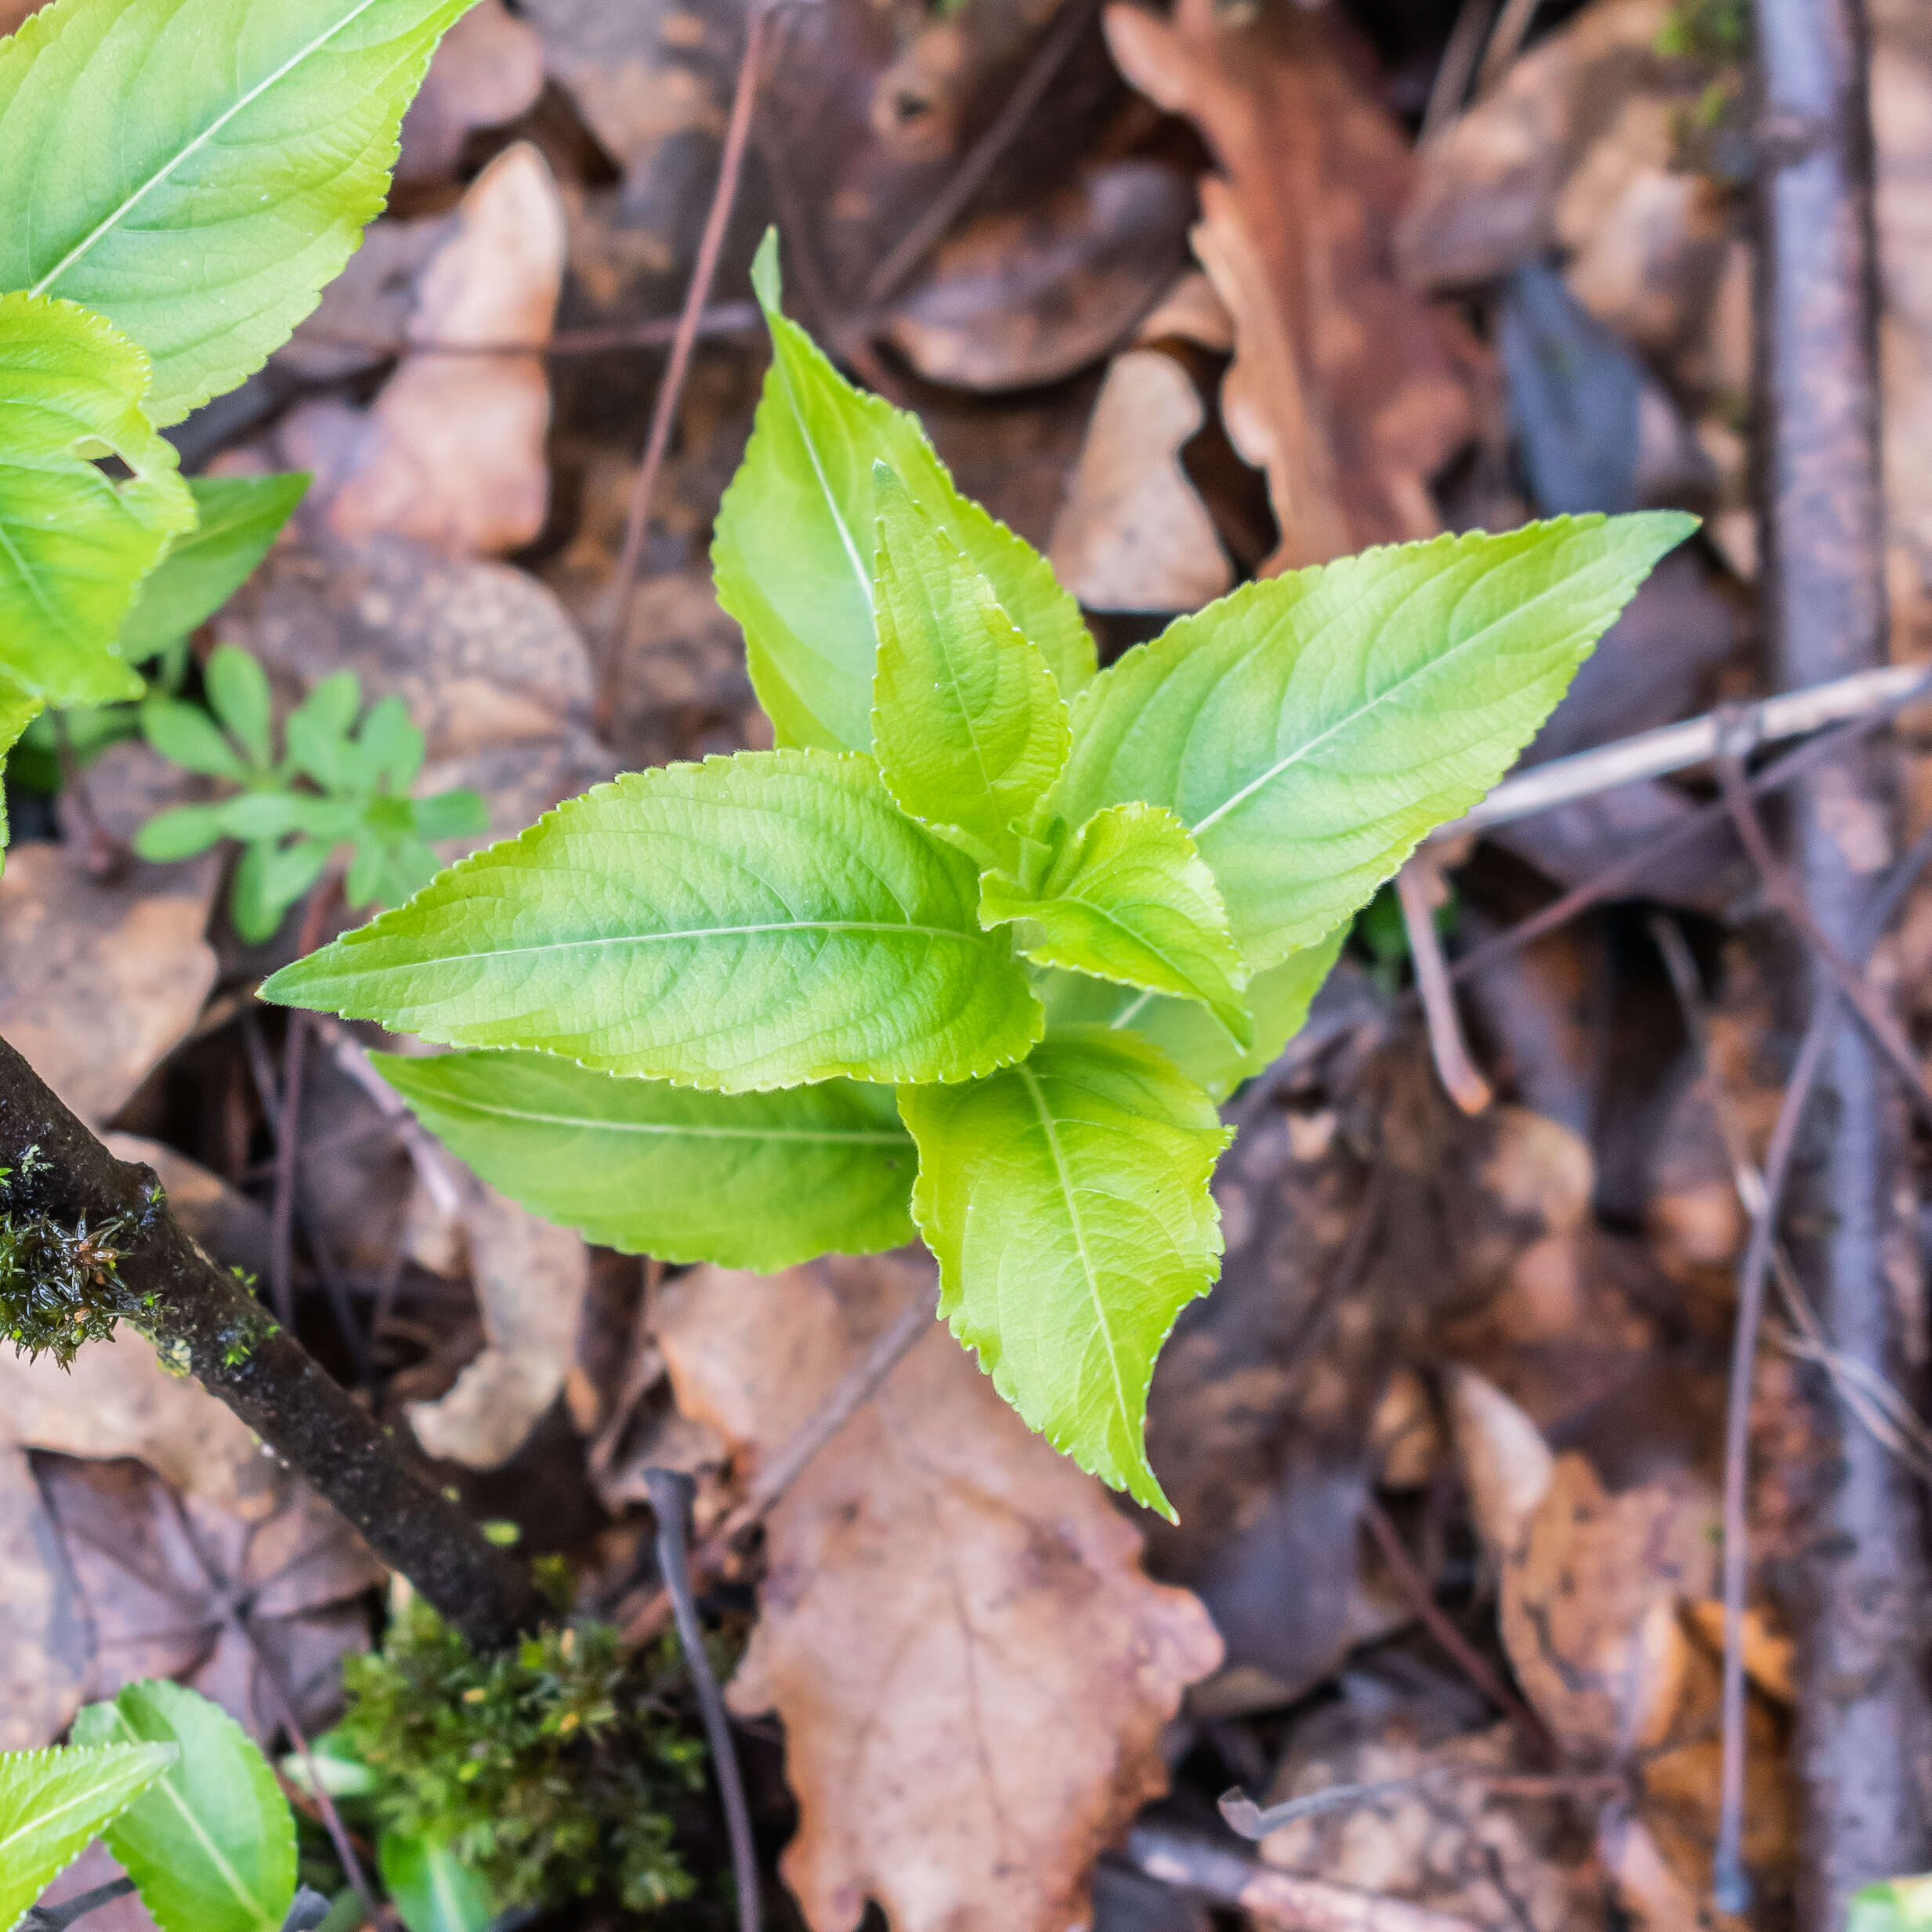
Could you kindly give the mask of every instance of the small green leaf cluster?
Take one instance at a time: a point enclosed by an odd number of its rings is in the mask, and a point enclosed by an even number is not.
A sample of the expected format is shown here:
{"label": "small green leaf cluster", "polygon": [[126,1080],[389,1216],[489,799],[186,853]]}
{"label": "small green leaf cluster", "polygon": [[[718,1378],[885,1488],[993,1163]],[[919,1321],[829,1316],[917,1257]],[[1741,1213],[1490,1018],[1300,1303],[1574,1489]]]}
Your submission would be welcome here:
{"label": "small green leaf cluster", "polygon": [[144,1312],[151,1300],[128,1289],[118,1278],[119,1243],[128,1231],[119,1217],[90,1228],[85,1221],[71,1228],[45,1213],[0,1210],[0,1334],[31,1359],[48,1352],[63,1369],[85,1341],[110,1339],[118,1320]]}
{"label": "small green leaf cluster", "polygon": [[[306,483],[303,477],[185,480],[161,429],[244,380],[309,311],[382,205],[401,122],[439,38],[470,0],[52,0],[0,43],[0,756],[45,707],[109,707],[142,694],[135,668],[202,622],[255,564]],[[96,743],[121,723],[89,716],[81,733]]]}
{"label": "small green leaf cluster", "polygon": [[1464,812],[1506,771],[1654,562],[1691,527],[1684,516],[1581,517],[1386,549],[1246,587],[1100,670],[1080,610],[1036,552],[957,490],[915,420],[851,386],[780,308],[773,237],[754,270],[775,352],[743,468],[725,497],[712,552],[719,599],[737,619],[778,748],[623,776],[441,874],[411,901],[276,975],[264,997],[377,1021],[464,1051],[382,1063],[420,1118],[499,1189],[600,1241],[664,1257],[775,1270],[826,1251],[870,1252],[920,1235],[939,1260],[942,1313],[1025,1420],[1104,1480],[1167,1511],[1142,1441],[1153,1362],[1180,1310],[1215,1279],[1221,1243],[1210,1179],[1227,1136],[1216,1106],[1298,1028],[1354,917],[1432,827]]}
{"label": "small green leaf cluster", "polygon": [[296,1836],[291,1811],[259,1748],[218,1706],[172,1681],[146,1681],[126,1685],[113,1701],[86,1706],[75,1718],[67,1748],[0,1754],[0,1932],[9,1932],[40,1892],[97,1836],[102,1836],[162,1932],[280,1932],[297,1899]]}
{"label": "small green leaf cluster", "polygon": [[366,1807],[378,1826],[380,1865],[407,1918],[412,1874],[458,1872],[477,1894],[479,1923],[513,1906],[563,1905],[597,1897],[642,1912],[689,1895],[693,1887],[673,1843],[672,1807],[703,1785],[704,1747],[670,1698],[678,1674],[668,1649],[628,1657],[613,1626],[588,1620],[547,1627],[509,1653],[481,1659],[430,1607],[413,1596],[397,1608],[382,1650],[347,1660],[343,1673],[350,1703],[342,1720],[317,1749],[345,1807]]}
{"label": "small green leaf cluster", "polygon": [[136,852],[160,862],[189,857],[227,838],[244,847],[231,885],[230,915],[240,937],[255,943],[272,936],[288,908],[315,884],[338,845],[354,848],[344,888],[351,907],[400,903],[429,880],[438,867],[429,841],[479,833],[487,821],[483,802],[473,791],[453,790],[420,801],[410,796],[425,755],[425,741],[400,696],[382,699],[361,718],[360,685],[353,671],[341,671],[319,682],[285,722],[284,755],[274,756],[271,690],[259,663],[244,649],[225,644],[212,652],[204,672],[209,709],[154,693],[141,705],[141,727],[150,746],[175,763],[240,787],[219,803],[175,806],[149,819],[135,838]]}

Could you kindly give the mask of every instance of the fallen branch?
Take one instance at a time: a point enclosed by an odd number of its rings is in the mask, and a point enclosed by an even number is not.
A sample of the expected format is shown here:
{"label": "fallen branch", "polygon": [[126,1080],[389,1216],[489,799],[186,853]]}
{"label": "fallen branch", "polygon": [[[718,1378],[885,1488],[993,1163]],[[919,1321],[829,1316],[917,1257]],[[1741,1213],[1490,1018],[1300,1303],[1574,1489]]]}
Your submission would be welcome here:
{"label": "fallen branch", "polygon": [[[1885,515],[1880,483],[1874,238],[1865,11],[1859,0],[1756,0],[1757,267],[1753,320],[1761,612],[1772,683],[1791,690],[1887,663]],[[1858,1887],[1932,1861],[1932,1699],[1926,1667],[1932,1635],[1924,1515],[1912,1485],[1891,1457],[1847,1417],[1820,1376],[1802,1414],[1806,1438],[1787,1478],[1807,1488],[1790,1609],[1797,1651],[1796,1767],[1800,1812],[1797,1923],[1822,1927],[1843,1925]],[[1795,1116],[1789,1129],[1791,1255],[1836,1348],[1883,1380],[1903,1379],[1918,1351],[1916,1232],[1907,1116],[1869,1029],[1829,1023],[1816,1050],[1818,1092],[1802,1151]],[[1867,891],[1842,841],[1848,819],[1887,843],[1896,837],[1895,773],[1877,747],[1845,762],[1830,796],[1808,787],[1793,798],[1789,868],[1810,922],[1840,955],[1855,949]],[[1811,1011],[1836,983],[1815,946],[1794,960],[1798,1011]],[[1735,1910],[1743,1876],[1734,1861],[1715,1872],[1714,1895]],[[1778,1164],[1766,1159],[1767,1192],[1778,1189]]]}
{"label": "fallen branch", "polygon": [[32,1221],[73,1233],[87,1227],[112,1248],[100,1248],[103,1289],[154,1342],[165,1363],[194,1376],[346,1518],[385,1563],[401,1573],[481,1653],[502,1649],[545,1619],[546,1606],[525,1570],[496,1547],[399,1447],[393,1434],[336,1384],[236,1279],[213,1264],[178,1227],[151,1169],[117,1160],[6,1042],[0,1040],[0,1167],[9,1170],[0,1207],[10,1223]]}

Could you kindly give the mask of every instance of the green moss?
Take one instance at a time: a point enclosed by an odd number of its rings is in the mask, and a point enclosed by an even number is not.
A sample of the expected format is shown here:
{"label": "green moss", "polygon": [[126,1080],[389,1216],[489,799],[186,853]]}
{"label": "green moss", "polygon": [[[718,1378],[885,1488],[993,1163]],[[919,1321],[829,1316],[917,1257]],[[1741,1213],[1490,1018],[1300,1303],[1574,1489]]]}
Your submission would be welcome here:
{"label": "green moss", "polygon": [[0,1333],[31,1359],[45,1351],[66,1368],[82,1343],[110,1337],[118,1319],[143,1312],[152,1300],[133,1293],[118,1279],[119,1247],[127,1227],[118,1217],[91,1228],[84,1220],[73,1228],[42,1213],[0,1212]]}
{"label": "green moss", "polygon": [[500,1906],[556,1906],[596,1897],[643,1912],[689,1896],[693,1887],[673,1845],[672,1805],[702,1786],[704,1749],[670,1699],[682,1671],[671,1648],[627,1658],[613,1626],[584,1621],[548,1628],[510,1654],[481,1660],[426,1604],[411,1597],[393,1619],[382,1651],[345,1662],[349,1708],[332,1736],[380,1778],[371,1800],[381,1825],[408,1834],[452,1840],[459,1859],[490,1881]]}

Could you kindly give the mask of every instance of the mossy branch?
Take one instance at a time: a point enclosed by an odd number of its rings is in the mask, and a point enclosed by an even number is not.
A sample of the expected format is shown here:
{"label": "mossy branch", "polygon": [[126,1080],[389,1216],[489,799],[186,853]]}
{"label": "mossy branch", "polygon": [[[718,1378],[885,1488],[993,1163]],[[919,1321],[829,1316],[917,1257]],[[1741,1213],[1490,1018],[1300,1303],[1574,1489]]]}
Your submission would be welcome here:
{"label": "mossy branch", "polygon": [[497,1547],[443,1493],[406,1447],[343,1390],[233,1278],[215,1265],[175,1224],[151,1169],[117,1160],[6,1042],[0,1039],[0,1330],[21,1346],[70,1356],[76,1341],[105,1333],[116,1318],[128,1319],[152,1339],[165,1361],[194,1376],[344,1515],[387,1565],[401,1574],[481,1654],[501,1651],[545,1621],[548,1608],[523,1566]]}

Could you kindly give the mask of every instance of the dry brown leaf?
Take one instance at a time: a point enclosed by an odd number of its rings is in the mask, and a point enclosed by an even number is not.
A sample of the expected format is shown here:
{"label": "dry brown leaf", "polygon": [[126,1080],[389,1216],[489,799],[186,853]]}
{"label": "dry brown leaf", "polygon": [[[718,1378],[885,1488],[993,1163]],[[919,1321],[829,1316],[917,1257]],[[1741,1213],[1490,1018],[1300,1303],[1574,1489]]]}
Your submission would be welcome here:
{"label": "dry brown leaf", "polygon": [[[541,530],[548,503],[549,389],[541,356],[421,353],[407,356],[367,412],[331,400],[302,404],[280,429],[284,459],[316,474],[305,513],[346,538],[380,534],[414,538],[450,555],[495,554],[526,545]],[[427,345],[545,344],[549,338],[561,285],[566,236],[563,204],[541,153],[521,142],[494,159],[465,194],[447,237],[421,270],[407,332],[411,342]]]}
{"label": "dry brown leaf", "polygon": [[485,1348],[439,1400],[413,1406],[408,1417],[418,1439],[430,1455],[477,1469],[497,1468],[514,1455],[561,1390],[574,1355],[579,1315],[588,1283],[588,1253],[579,1233],[545,1221],[480,1183],[472,1182],[463,1214],[472,1275],[487,1337]]}
{"label": "dry brown leaf", "polygon": [[1183,447],[1203,426],[1206,415],[1190,375],[1178,361],[1156,349],[1134,349],[1114,357],[1095,403],[1086,442],[1048,546],[1049,557],[1062,582],[1090,610],[1163,612],[1193,610],[1232,588],[1233,572],[1210,517],[1178,460]]}
{"label": "dry brown leaf", "polygon": [[428,71],[402,122],[396,175],[400,181],[447,175],[454,171],[470,131],[512,121],[534,106],[545,81],[543,42],[526,21],[510,13],[500,0],[481,0],[452,25],[439,43]]}
{"label": "dry brown leaf", "polygon": [[1043,200],[1018,210],[993,212],[968,223],[940,248],[916,288],[889,313],[883,333],[928,379],[983,391],[1022,388],[1058,380],[1104,356],[1127,336],[1182,263],[1194,201],[1189,182],[1170,165],[1131,157],[1084,166]]}
{"label": "dry brown leaf", "polygon": [[1484,1377],[1466,1368],[1452,1367],[1444,1378],[1453,1438],[1474,1525],[1492,1561],[1503,1562],[1519,1547],[1524,1532],[1554,1478],[1555,1462],[1547,1442],[1531,1418]]}
{"label": "dry brown leaf", "polygon": [[[787,1774],[802,1815],[782,1869],[815,1932],[848,1932],[874,1898],[898,1932],[1056,1932],[1084,1920],[1093,1858],[1167,1779],[1156,1746],[1186,1685],[1215,1667],[1221,1646],[1199,1601],[1141,1575],[1138,1536],[1098,1485],[1026,1430],[946,1331],[936,1327],[820,1453],[770,1517],[761,1619],[731,1694],[740,1712],[776,1709],[786,1724]],[[896,1258],[823,1263],[768,1278],[700,1268],[666,1288],[653,1321],[683,1413],[718,1430],[753,1467],[784,1445],[856,1355],[931,1279],[923,1263]]]}
{"label": "dry brown leaf", "polygon": [[589,731],[592,678],[588,652],[568,617],[545,586],[523,571],[490,562],[448,559],[403,539],[376,537],[354,545],[334,540],[280,545],[216,622],[219,635],[253,649],[291,696],[338,669],[355,671],[366,700],[399,693],[426,738],[427,758],[418,791],[470,785],[483,794],[490,812],[490,836],[502,838],[522,829],[560,800],[613,774],[615,762]]}
{"label": "dry brown leaf", "polygon": [[[220,862],[212,856],[179,866],[135,864],[110,882],[91,879],[81,865],[81,842],[71,820],[67,842],[16,844],[0,874],[0,1031],[82,1119],[103,1123],[123,1106],[157,1062],[191,1028],[217,975],[217,958],[204,938]],[[89,792],[103,830],[125,841],[154,811],[201,794],[197,783],[138,743],[114,745],[89,769]]]}
{"label": "dry brown leaf", "polygon": [[1387,233],[1409,190],[1410,151],[1398,125],[1355,81],[1326,13],[1285,6],[1234,16],[1207,0],[1181,0],[1170,21],[1118,4],[1105,15],[1109,45],[1123,73],[1160,106],[1195,121],[1225,172],[1203,179],[1195,249],[1236,323],[1236,357],[1223,385],[1222,415],[1235,447],[1267,474],[1281,540],[1265,570],[1316,563],[1373,544],[1428,536],[1439,526],[1427,479],[1474,432],[1475,374],[1482,353],[1457,320],[1398,284],[1385,257]]}
{"label": "dry brown leaf", "polygon": [[1619,1493],[1608,1492],[1586,1459],[1572,1453],[1558,1457],[1550,1484],[1502,1568],[1500,1623],[1504,1644],[1525,1693],[1565,1749],[1586,1764],[1623,1764],[1638,1749],[1661,1742],[1676,1713],[1689,1649],[1677,1614],[1684,1602],[1709,1595],[1715,1585],[1717,1500],[1709,1483],[1688,1472],[1665,1474]]}

